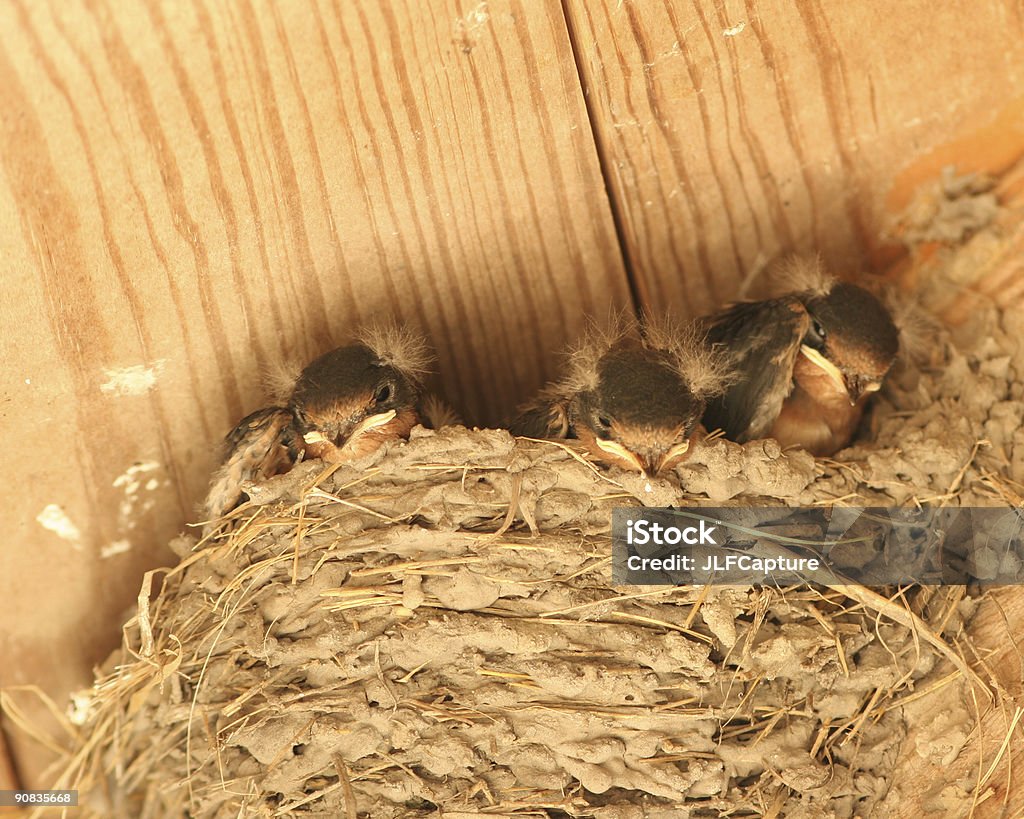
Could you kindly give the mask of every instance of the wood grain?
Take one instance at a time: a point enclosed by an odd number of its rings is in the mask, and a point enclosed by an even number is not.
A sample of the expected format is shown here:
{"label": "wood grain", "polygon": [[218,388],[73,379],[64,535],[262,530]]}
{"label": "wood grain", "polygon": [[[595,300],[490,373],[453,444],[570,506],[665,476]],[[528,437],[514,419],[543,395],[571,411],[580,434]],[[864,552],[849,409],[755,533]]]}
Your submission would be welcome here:
{"label": "wood grain", "polygon": [[17,789],[19,784],[12,757],[8,749],[6,739],[4,733],[0,730],[0,790],[8,790]]}
{"label": "wood grain", "polygon": [[[117,640],[117,627],[145,569],[169,558],[162,545],[190,519],[208,481],[215,445],[236,420],[262,403],[261,371],[282,357],[306,360],[345,339],[354,324],[384,315],[424,328],[439,351],[439,383],[469,421],[493,424],[551,375],[556,362],[549,354],[581,330],[584,315],[627,303],[628,289],[561,8],[545,0],[448,0],[276,2],[15,0],[0,5],[0,205],[5,369],[0,377],[5,437],[13,447],[0,497],[11,542],[0,560],[0,685],[37,681],[58,698],[90,678],[90,666]],[[26,760],[34,746],[11,734]],[[29,780],[39,765],[24,763]]]}
{"label": "wood grain", "polygon": [[955,164],[959,171],[1002,171],[1024,153],[1024,120],[1020,92],[1024,71],[1024,13],[1014,0],[938,4],[912,0],[895,7],[866,0],[840,4],[819,2],[777,3],[743,0],[696,3],[665,0],[565,0],[596,136],[612,190],[627,254],[642,303],[657,309],[667,306],[686,314],[701,314],[736,296],[745,280],[782,253],[817,251],[840,272],[888,265],[904,251],[887,232],[893,214],[906,205],[917,186],[936,177],[944,165]]}

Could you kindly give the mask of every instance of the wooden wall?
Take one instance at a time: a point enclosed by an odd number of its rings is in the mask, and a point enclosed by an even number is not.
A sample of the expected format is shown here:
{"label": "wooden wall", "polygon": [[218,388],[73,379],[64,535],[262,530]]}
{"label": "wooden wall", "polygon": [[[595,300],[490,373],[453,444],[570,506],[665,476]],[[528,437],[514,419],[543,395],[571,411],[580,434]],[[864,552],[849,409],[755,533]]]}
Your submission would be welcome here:
{"label": "wooden wall", "polygon": [[954,164],[960,173],[981,170],[1001,174],[1020,157],[1024,139],[1024,6],[1008,0],[935,3],[925,0],[830,2],[630,0],[567,0],[568,20],[622,237],[624,252],[643,303],[700,314],[733,297],[744,280],[782,252],[819,251],[827,262],[844,273],[889,264],[903,251],[889,234],[892,217],[906,206],[918,184],[936,179],[944,165]]}
{"label": "wooden wall", "polygon": [[[554,351],[580,331],[584,315],[627,304],[698,314],[735,295],[742,281],[785,250],[815,248],[840,269],[887,265],[902,252],[889,234],[893,215],[946,164],[1000,173],[1024,154],[1024,10],[1015,0],[773,3],[750,0],[251,0],[10,0],[0,5],[0,194],[3,348],[0,423],[11,449],[0,494],[8,536],[0,564],[0,686],[37,682],[58,699],[90,678],[90,668],[116,641],[122,611],[134,601],[142,571],[170,558],[162,545],[190,520],[205,488],[216,443],[238,418],[261,404],[260,371],[283,357],[307,358],[343,340],[354,323],[386,313],[422,326],[438,349],[439,384],[471,423],[495,424],[552,373]],[[9,732],[24,777],[35,780],[45,755],[18,732]]]}

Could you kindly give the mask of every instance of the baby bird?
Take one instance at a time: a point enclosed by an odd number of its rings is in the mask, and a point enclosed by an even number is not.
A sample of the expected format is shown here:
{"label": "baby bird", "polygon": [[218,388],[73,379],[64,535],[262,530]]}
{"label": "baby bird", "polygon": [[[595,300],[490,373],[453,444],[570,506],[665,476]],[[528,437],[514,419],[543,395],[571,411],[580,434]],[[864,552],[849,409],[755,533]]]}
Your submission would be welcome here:
{"label": "baby bird", "polygon": [[738,377],[723,394],[709,402],[703,421],[708,430],[721,429],[729,439],[740,442],[767,437],[775,438],[782,446],[799,445],[818,457],[832,455],[850,442],[872,393],[879,390],[899,351],[899,333],[890,313],[880,300],[862,287],[826,277],[817,261],[793,262],[788,274],[801,289],[778,298],[763,301],[738,303],[704,320],[708,340],[729,355]]}
{"label": "baby bird", "polygon": [[431,360],[425,341],[414,333],[393,327],[373,327],[363,330],[353,342],[324,354],[307,365],[295,379],[289,379],[287,405],[262,408],[245,417],[226,437],[226,455],[220,469],[214,474],[204,507],[207,520],[216,519],[241,503],[246,483],[288,472],[299,460],[317,458],[330,462],[344,462],[368,455],[390,439],[405,438],[421,418],[417,408],[424,376]]}
{"label": "baby bird", "polygon": [[707,397],[721,391],[727,379],[722,363],[692,328],[678,328],[667,322],[649,322],[642,327],[634,320],[617,319],[608,331],[592,328],[577,348],[569,353],[566,377],[544,388],[534,401],[522,408],[509,428],[514,434],[533,438],[580,439],[593,460],[655,476],[683,459],[699,426]]}

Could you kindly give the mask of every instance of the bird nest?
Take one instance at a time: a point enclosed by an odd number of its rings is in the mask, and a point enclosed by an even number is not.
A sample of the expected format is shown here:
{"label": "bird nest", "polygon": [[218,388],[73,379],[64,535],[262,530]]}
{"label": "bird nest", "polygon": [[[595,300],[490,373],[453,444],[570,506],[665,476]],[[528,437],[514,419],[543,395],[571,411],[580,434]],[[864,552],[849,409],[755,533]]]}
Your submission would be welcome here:
{"label": "bird nest", "polygon": [[[610,577],[610,512],[617,506],[681,503],[904,503],[911,499],[1007,503],[1013,490],[1004,463],[990,462],[998,397],[1016,389],[1000,317],[996,329],[973,354],[942,345],[943,366],[895,382],[875,416],[877,439],[826,462],[764,442],[708,441],[667,480],[595,467],[568,444],[514,438],[502,430],[424,429],[354,465],[307,463],[259,487],[218,535],[174,541],[181,563],[164,574],[157,592],[149,575],[123,643],[88,697],[62,784],[81,788],[87,809],[104,816],[430,816],[666,817],[736,815],[855,816],[881,809],[906,728],[903,707],[926,682],[950,704],[966,700],[951,688],[980,685],[945,638],[959,633],[975,602],[963,587],[886,596],[864,588],[612,587]],[[1020,430],[1006,425],[1002,451],[1024,451]],[[916,751],[941,757],[955,752],[948,739]],[[968,410],[989,400],[987,412]]]}
{"label": "bird nest", "polygon": [[186,536],[171,544],[181,559],[176,568],[148,575],[121,646],[80,701],[58,787],[79,787],[86,816],[162,817],[299,816],[591,817],[595,819],[722,816],[844,817],[893,814],[893,765],[903,753],[913,703],[932,696],[942,703],[941,729],[918,731],[913,752],[930,761],[951,761],[967,741],[977,717],[966,704],[988,694],[959,653],[970,648],[962,627],[978,603],[969,588],[872,590],[861,587],[615,587],[611,584],[610,523],[614,506],[679,504],[1019,504],[1024,468],[1024,431],[1021,427],[1024,316],[990,309],[982,316],[984,331],[957,342],[944,329],[927,364],[894,373],[857,444],[827,461],[770,442],[705,441],[673,474],[657,479],[593,466],[570,443],[516,439],[503,430],[424,429],[353,464],[307,463],[258,487],[218,532],[200,541]]}
{"label": "bird nest", "polygon": [[[681,499],[678,484],[606,475],[560,445],[514,439],[503,431],[422,433],[359,467],[309,463],[265,485],[257,504],[238,511],[236,529],[201,544],[183,538],[174,544],[182,559],[154,597],[144,592],[116,664],[96,685],[74,779],[102,816],[369,816],[373,817],[518,815],[611,817],[761,814],[774,804],[788,816],[850,816],[866,813],[886,793],[886,776],[904,733],[899,704],[935,666],[942,649],[922,648],[917,632],[958,629],[961,592],[932,609],[942,623],[928,623],[909,600],[896,604],[866,590],[611,587],[609,523],[614,506]],[[761,473],[802,472],[807,459],[721,442],[714,448]]]}

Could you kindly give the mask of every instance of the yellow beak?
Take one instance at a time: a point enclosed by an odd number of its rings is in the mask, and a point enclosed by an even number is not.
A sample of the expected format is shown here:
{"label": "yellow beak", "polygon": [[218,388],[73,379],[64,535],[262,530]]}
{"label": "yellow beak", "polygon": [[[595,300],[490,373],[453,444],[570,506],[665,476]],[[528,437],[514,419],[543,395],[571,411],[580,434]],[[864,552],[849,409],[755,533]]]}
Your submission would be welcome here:
{"label": "yellow beak", "polygon": [[824,357],[821,353],[807,345],[801,345],[800,351],[806,358],[821,369],[834,381],[837,386],[845,392],[848,392],[843,375],[835,365]]}
{"label": "yellow beak", "polygon": [[392,409],[386,412],[366,417],[354,428],[348,439],[352,440],[364,433],[388,423],[396,417],[396,411]]}
{"label": "yellow beak", "polygon": [[670,463],[670,462],[686,453],[688,451],[690,444],[690,440],[686,439],[680,443],[673,446],[669,450],[662,462],[664,464]]}
{"label": "yellow beak", "polygon": [[[368,431],[381,426],[393,420],[397,414],[395,410],[388,411],[367,417],[360,421],[347,437],[345,443]],[[321,432],[313,430],[303,434],[303,439],[307,444],[328,443],[329,441]]]}
{"label": "yellow beak", "polygon": [[645,471],[641,462],[638,456],[617,442],[595,438],[596,442],[599,448],[610,454],[615,456],[631,464],[639,471],[644,473]]}

